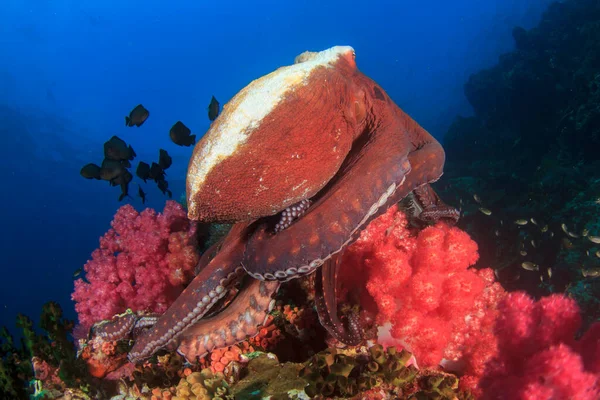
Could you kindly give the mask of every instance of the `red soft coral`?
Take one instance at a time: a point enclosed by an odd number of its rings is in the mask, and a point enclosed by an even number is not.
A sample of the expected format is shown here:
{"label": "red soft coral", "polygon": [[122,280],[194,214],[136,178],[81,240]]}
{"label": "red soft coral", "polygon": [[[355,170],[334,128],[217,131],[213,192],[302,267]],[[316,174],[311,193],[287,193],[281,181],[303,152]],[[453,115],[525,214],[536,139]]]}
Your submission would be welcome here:
{"label": "red soft coral", "polygon": [[92,259],[88,261],[84,267],[88,283],[81,279],[75,280],[75,290],[72,295],[81,325],[88,329],[93,323],[109,318],[130,308],[135,311],[164,312],[193,278],[193,270],[197,263],[199,256],[196,239],[196,224],[188,220],[184,209],[177,202],[167,201],[162,215],[151,209],[147,209],[139,213],[130,205],[122,206],[117,212],[111,224],[112,228],[100,239],[100,247],[92,253]]}
{"label": "red soft coral", "polygon": [[[402,345],[414,353],[420,365],[435,366],[439,364],[462,375],[460,382],[461,388],[471,390],[474,395],[488,399],[585,399],[600,398],[599,378],[600,366],[600,324],[595,324],[578,342],[573,338],[581,325],[581,317],[576,302],[561,295],[553,295],[535,301],[523,293],[507,294],[497,282],[491,269],[477,271],[468,268],[477,261],[477,246],[464,231],[440,223],[417,232],[409,230],[406,216],[393,208],[373,222],[344,255],[340,279],[342,288],[339,292],[343,298],[357,292],[363,307],[375,307],[366,311],[377,314],[376,321],[380,328],[379,341],[389,345]],[[392,337],[383,336],[384,329],[386,324]]]}
{"label": "red soft coral", "polygon": [[[344,256],[341,277],[344,295],[352,288],[364,286],[366,290],[362,292],[362,304],[369,304],[369,299],[377,305],[377,323],[381,326],[391,323],[391,334],[399,345],[407,346],[415,355],[420,365],[431,366],[438,365],[444,357],[459,358],[462,354],[461,344],[468,334],[466,327],[470,324],[481,327],[479,320],[483,318],[482,306],[489,304],[483,300],[484,294],[491,290],[493,283],[489,278],[491,271],[484,275],[468,268],[478,260],[477,245],[466,233],[457,228],[440,223],[416,233],[410,231],[405,214],[397,211],[397,207],[391,207],[387,212],[373,222],[362,232],[361,236],[348,250]],[[494,347],[488,343],[481,346]],[[485,329],[492,330],[487,324]]]}
{"label": "red soft coral", "polygon": [[575,335],[581,325],[580,311],[575,301],[562,295],[553,294],[536,302],[524,293],[519,292],[509,294],[499,305],[499,315],[496,321],[495,331],[498,341],[498,354],[488,363],[484,376],[479,384],[479,392],[484,399],[562,399],[583,400],[600,398],[600,374],[590,356],[598,355],[600,336],[600,327],[594,325],[579,342],[575,340]]}

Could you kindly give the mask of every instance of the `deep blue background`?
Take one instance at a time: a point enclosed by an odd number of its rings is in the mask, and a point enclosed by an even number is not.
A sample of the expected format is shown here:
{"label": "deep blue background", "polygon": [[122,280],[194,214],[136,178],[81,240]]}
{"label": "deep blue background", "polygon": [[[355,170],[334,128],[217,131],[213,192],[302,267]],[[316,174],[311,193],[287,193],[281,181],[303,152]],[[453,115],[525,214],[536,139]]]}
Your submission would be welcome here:
{"label": "deep blue background", "polygon": [[[1,229],[0,252],[0,324],[13,328],[17,311],[37,318],[45,300],[59,300],[69,317],[76,318],[70,298],[74,271],[84,265],[119,205],[119,190],[102,182],[85,180],[78,174],[82,164],[102,161],[102,143],[115,134],[134,146],[139,160],[156,161],[160,146],[168,150],[175,160],[167,176],[176,199],[183,193],[185,172],[191,148],[180,148],[169,141],[168,130],[179,118],[200,137],[209,126],[206,110],[212,94],[223,104],[252,80],[293,61],[294,57],[305,50],[317,51],[336,45],[352,45],[356,50],[358,68],[380,83],[400,106],[440,140],[455,115],[471,113],[461,89],[470,74],[495,63],[499,54],[512,49],[512,26],[533,27],[549,0],[359,1],[238,1],[216,2],[188,1],[131,1],[3,0],[0,6],[0,188]],[[125,128],[124,117],[139,102],[150,110],[151,116],[141,128]],[[150,206],[161,210],[166,198],[150,183],[145,186]],[[141,211],[141,201],[136,197],[131,203]]]}

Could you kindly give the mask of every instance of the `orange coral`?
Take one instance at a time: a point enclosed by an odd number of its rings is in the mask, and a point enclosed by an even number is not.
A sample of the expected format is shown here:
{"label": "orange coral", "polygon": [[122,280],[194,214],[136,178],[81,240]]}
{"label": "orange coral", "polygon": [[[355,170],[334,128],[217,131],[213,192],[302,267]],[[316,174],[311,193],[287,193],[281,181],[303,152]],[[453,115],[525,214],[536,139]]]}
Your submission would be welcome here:
{"label": "orange coral", "polygon": [[116,342],[106,342],[102,344],[102,353],[103,353],[108,356],[114,355],[115,354]]}
{"label": "orange coral", "polygon": [[274,323],[273,317],[270,314],[265,323],[257,335],[253,337],[248,340],[251,345],[257,346],[267,350],[273,349],[276,344],[280,341],[282,337],[279,329]]}
{"label": "orange coral", "polygon": [[102,378],[111,372],[116,370],[126,362],[126,353],[118,354],[116,352],[116,342],[105,342],[98,338],[94,338],[88,342],[86,347],[82,351],[81,356],[86,362],[88,366],[88,370],[91,375],[98,378]]}
{"label": "orange coral", "polygon": [[239,347],[235,345],[227,348],[217,349],[210,353],[210,368],[213,373],[219,372],[223,372],[228,365],[233,361],[239,362],[242,351]]}
{"label": "orange coral", "polygon": [[173,397],[173,393],[169,390],[167,390],[159,388],[155,388],[151,391],[152,395],[151,400],[171,400]]}
{"label": "orange coral", "polygon": [[294,307],[293,308],[289,305],[285,304],[281,311],[283,316],[288,322],[296,327],[300,331],[304,329],[311,328],[316,321],[314,314],[310,312],[306,312],[306,310],[302,308]]}

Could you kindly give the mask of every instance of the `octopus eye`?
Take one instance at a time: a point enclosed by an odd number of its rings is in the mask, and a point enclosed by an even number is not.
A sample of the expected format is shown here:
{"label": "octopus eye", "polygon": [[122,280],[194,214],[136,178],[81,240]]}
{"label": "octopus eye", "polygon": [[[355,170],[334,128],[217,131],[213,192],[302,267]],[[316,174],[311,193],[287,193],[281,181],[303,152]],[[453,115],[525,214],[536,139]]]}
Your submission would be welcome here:
{"label": "octopus eye", "polygon": [[385,97],[382,91],[378,86],[374,86],[373,89],[374,95],[376,99],[381,100],[385,100]]}

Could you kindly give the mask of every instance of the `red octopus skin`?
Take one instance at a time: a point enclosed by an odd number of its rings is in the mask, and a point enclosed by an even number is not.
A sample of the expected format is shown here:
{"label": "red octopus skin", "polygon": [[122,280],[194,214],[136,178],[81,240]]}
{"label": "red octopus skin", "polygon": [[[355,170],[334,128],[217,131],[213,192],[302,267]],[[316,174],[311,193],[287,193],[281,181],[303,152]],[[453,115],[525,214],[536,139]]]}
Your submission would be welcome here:
{"label": "red octopus skin", "polygon": [[[188,169],[187,192],[190,218],[206,221],[248,221],[236,224],[213,259],[205,258],[207,264],[196,278],[151,330],[138,339],[129,356],[133,362],[148,357],[162,346],[183,345],[180,350],[190,358],[219,345],[229,343],[234,331],[231,326],[248,308],[239,301],[233,301],[220,317],[201,319],[215,300],[206,307],[200,301],[210,293],[217,299],[216,289],[222,294],[243,266],[250,275],[261,280],[287,280],[313,271],[356,239],[369,222],[412,191],[437,180],[442,174],[445,155],[439,143],[396,105],[379,86],[356,68],[353,49],[347,47],[336,47],[331,60],[310,70],[299,85],[295,79],[279,97],[267,115],[236,132],[243,140],[234,141],[229,155],[210,151],[216,147],[222,150],[229,145],[225,128],[234,126],[236,121],[248,122],[244,100],[259,80],[247,87],[226,106],[205,137],[196,147]],[[323,279],[320,313],[320,319],[333,335],[353,341],[360,339],[353,323],[346,327],[336,316],[335,301],[331,301],[335,286],[335,266],[330,265]],[[275,233],[269,229],[269,217],[310,196],[314,202],[304,214],[287,228]],[[215,343],[214,338],[223,338],[223,343]],[[428,215],[438,215],[430,208]]]}
{"label": "red octopus skin", "polygon": [[[357,69],[350,48],[335,58],[335,64],[316,65],[306,76],[292,72],[305,67],[305,62],[280,69],[253,82],[237,94],[224,108],[222,113],[195,147],[188,169],[187,188],[188,216],[192,219],[206,222],[221,221],[238,222],[273,215],[292,205],[317,193],[336,173],[347,155],[358,132],[355,102],[361,100],[364,93],[347,78]],[[281,74],[290,75],[279,99],[266,101],[262,95],[256,95],[256,105],[246,104],[260,88]],[[265,116],[247,126],[241,127],[235,121],[256,112],[274,102],[272,110]],[[217,148],[232,152],[228,155],[215,156]],[[240,143],[234,138],[242,138]]]}

